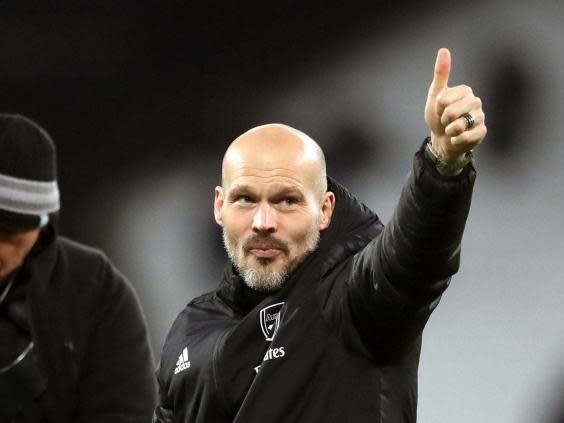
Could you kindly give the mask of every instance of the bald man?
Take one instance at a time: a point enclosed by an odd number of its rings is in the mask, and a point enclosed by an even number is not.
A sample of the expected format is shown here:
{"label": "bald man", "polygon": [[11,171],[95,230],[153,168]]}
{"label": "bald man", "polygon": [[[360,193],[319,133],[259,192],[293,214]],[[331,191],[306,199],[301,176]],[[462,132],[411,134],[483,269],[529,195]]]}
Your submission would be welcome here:
{"label": "bald man", "polygon": [[451,54],[443,48],[439,50],[424,116],[432,134],[415,155],[414,166],[390,223],[384,228],[377,216],[326,174],[323,151],[308,135],[286,125],[270,124],[251,129],[236,139],[225,152],[222,171],[222,185],[215,188],[214,216],[223,231],[224,244],[230,259],[218,289],[193,300],[177,318],[167,338],[157,374],[160,387],[160,403],[154,414],[153,422],[215,423],[326,422],[416,422],[417,372],[423,327],[458,267],[461,238],[468,213],[475,174],[470,151],[483,140],[486,130],[480,101],[467,86],[447,87]]}

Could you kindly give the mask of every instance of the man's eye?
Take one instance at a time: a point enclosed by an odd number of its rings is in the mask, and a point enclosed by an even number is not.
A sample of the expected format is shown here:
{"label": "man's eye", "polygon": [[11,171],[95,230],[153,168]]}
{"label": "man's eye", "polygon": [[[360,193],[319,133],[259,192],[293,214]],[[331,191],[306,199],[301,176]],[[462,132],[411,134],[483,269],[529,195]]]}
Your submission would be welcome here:
{"label": "man's eye", "polygon": [[282,201],[287,205],[293,205],[297,203],[298,202],[297,198],[293,197],[287,197]]}
{"label": "man's eye", "polygon": [[252,201],[251,197],[247,196],[240,196],[236,198],[236,202],[245,203],[251,203]]}

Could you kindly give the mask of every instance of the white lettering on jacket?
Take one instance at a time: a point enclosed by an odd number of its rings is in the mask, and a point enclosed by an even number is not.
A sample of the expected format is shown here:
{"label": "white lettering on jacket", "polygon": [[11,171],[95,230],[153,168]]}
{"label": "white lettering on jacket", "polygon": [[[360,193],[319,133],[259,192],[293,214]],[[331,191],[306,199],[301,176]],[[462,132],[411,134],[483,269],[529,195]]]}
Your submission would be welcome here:
{"label": "white lettering on jacket", "polygon": [[[282,358],[284,357],[286,353],[284,347],[280,347],[276,348],[269,348],[266,352],[263,359],[263,363],[266,361]],[[263,364],[260,365],[255,367],[254,369],[257,374],[260,369],[261,365]]]}

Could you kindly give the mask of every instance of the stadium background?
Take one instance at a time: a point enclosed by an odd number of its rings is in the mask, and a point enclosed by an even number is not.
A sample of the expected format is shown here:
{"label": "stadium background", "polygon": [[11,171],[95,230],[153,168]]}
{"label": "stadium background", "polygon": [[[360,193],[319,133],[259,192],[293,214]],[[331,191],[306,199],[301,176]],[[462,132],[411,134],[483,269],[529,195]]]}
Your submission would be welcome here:
{"label": "stadium background", "polygon": [[119,1],[44,2],[40,5],[18,1],[0,1],[0,111],[26,114],[47,128],[57,143],[62,196],[61,233],[103,249],[134,284],[146,313],[156,359],[172,320],[189,299],[216,286],[225,260],[212,214],[213,187],[219,183],[222,152],[232,139],[250,127],[269,122],[284,122],[307,132],[326,150],[329,170],[387,222],[393,210],[416,148],[427,134],[422,114],[437,48],[449,47],[454,58],[450,85],[466,83],[483,99],[490,133],[476,155],[479,176],[464,241],[461,268],[425,330],[420,369],[419,422],[426,423],[486,421],[500,423],[554,422],[564,395],[564,311],[564,225],[564,167],[564,77],[564,4],[560,1],[508,1],[430,2],[339,2]]}

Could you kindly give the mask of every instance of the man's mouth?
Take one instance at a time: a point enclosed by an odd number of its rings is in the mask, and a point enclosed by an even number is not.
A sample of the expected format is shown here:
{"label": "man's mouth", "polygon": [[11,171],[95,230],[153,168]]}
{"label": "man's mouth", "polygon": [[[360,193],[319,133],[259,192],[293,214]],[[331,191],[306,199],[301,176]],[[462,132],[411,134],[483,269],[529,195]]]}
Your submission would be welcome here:
{"label": "man's mouth", "polygon": [[249,251],[259,258],[273,258],[281,254],[281,250],[277,248],[259,247],[251,247]]}
{"label": "man's mouth", "polygon": [[248,239],[244,248],[247,252],[252,254],[256,257],[260,259],[271,259],[276,257],[282,254],[288,250],[285,243],[280,240],[272,238],[266,239],[262,239],[258,237]]}

